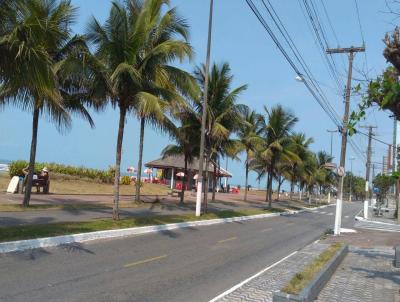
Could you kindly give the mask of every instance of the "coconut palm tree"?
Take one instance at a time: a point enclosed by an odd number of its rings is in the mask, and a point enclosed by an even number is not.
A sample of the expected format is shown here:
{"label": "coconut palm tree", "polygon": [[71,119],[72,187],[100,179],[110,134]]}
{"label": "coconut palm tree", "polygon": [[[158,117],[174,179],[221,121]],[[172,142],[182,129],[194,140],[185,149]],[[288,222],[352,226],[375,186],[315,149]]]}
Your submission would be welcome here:
{"label": "coconut palm tree", "polygon": [[[176,15],[175,9],[168,10],[164,13],[164,9],[168,4],[169,0],[150,0],[140,1],[130,0],[123,3],[113,1],[108,17],[103,26],[94,18],[89,22],[87,36],[95,47],[95,55],[99,62],[93,82],[96,91],[103,94],[103,98],[110,100],[111,104],[119,109],[119,121],[116,151],[116,169],[114,183],[114,196],[113,219],[119,219],[119,190],[120,168],[124,128],[127,114],[132,112],[141,118],[140,141],[140,150],[137,185],[140,185],[141,162],[143,146],[144,128],[146,121],[165,121],[164,113],[172,101],[180,100],[180,96],[176,92],[180,86],[184,91],[190,83],[190,75],[167,64],[176,58],[183,60],[191,55],[193,49],[185,40],[187,33],[186,23]],[[182,36],[184,40],[175,39],[175,36]],[[140,198],[138,193],[136,199]]]}
{"label": "coconut palm tree", "polygon": [[267,174],[267,189],[266,200],[269,204],[269,208],[272,208],[272,183],[273,179],[276,175],[276,168],[279,161],[289,161],[298,159],[297,155],[290,149],[291,141],[290,135],[292,130],[298,119],[290,112],[286,110],[280,105],[277,105],[270,110],[264,106],[266,116],[261,121],[262,125],[261,127],[262,131],[263,143],[259,148],[258,152],[259,152],[258,160],[265,164]]}
{"label": "coconut palm tree", "polygon": [[302,170],[302,165],[305,160],[307,155],[309,151],[309,146],[314,142],[313,138],[307,138],[304,133],[295,133],[291,136],[292,140],[291,147],[292,151],[299,157],[300,161],[295,161],[288,172],[287,171],[286,177],[290,182],[290,200],[294,191],[294,185],[300,181],[300,174]]}
{"label": "coconut palm tree", "polygon": [[199,150],[199,141],[197,137],[200,130],[200,122],[195,113],[190,111],[183,112],[179,113],[181,126],[177,127],[170,131],[171,135],[177,143],[175,144],[171,144],[165,147],[162,152],[162,157],[170,156],[183,155],[184,159],[184,172],[182,189],[180,199],[180,204],[184,203],[185,184],[188,182],[188,164],[192,162],[197,155],[198,158]]}
{"label": "coconut palm tree", "polygon": [[262,140],[260,136],[261,132],[261,122],[262,118],[256,111],[252,110],[247,106],[242,106],[240,114],[241,118],[241,122],[236,132],[237,140],[237,148],[236,153],[246,152],[245,167],[245,186],[244,201],[247,201],[248,175],[249,173],[249,168],[251,160],[254,159],[256,150],[258,145],[262,144]]}
{"label": "coconut palm tree", "polygon": [[146,0],[144,6],[148,5],[148,9],[152,8],[152,12],[146,23],[146,40],[141,54],[145,59],[141,62],[140,69],[143,91],[152,94],[152,97],[141,98],[135,106],[135,110],[140,122],[140,133],[138,167],[138,178],[136,184],[136,201],[140,202],[140,187],[144,141],[144,133],[145,125],[149,124],[166,132],[170,130],[173,125],[167,115],[168,111],[172,111],[186,106],[186,101],[181,96],[192,98],[198,97],[199,89],[193,77],[188,73],[180,69],[170,65],[176,58],[182,61],[186,58],[190,59],[192,55],[192,49],[188,41],[189,35],[188,26],[185,20],[180,17],[177,13],[176,8],[172,8],[163,13],[163,7],[170,1],[162,0]]}
{"label": "coconut palm tree", "polygon": [[[241,105],[236,103],[239,96],[243,91],[247,89],[247,84],[236,88],[232,88],[233,78],[230,67],[228,63],[223,63],[219,65],[214,63],[210,71],[209,78],[208,101],[206,127],[206,167],[211,160],[214,165],[213,194],[213,201],[215,198],[216,176],[216,168],[219,156],[229,153],[231,155],[234,148],[234,142],[230,137],[233,132],[237,129],[240,124],[240,115]],[[194,74],[202,92],[204,92],[205,74],[205,65],[196,68]],[[202,111],[202,104],[201,99],[204,97],[201,95],[199,99],[195,100],[196,109],[200,115]],[[204,183],[208,183],[206,179]],[[207,199],[207,194],[204,195]]]}
{"label": "coconut palm tree", "polygon": [[[76,16],[76,10],[68,0],[20,0],[8,2],[5,10],[1,9],[4,19],[1,23],[0,51],[2,58],[0,65],[0,105],[11,104],[33,113],[32,128],[32,135],[28,176],[23,203],[24,207],[29,205],[35,163],[39,121],[41,115],[47,115],[57,126],[61,130],[70,128],[71,122],[70,112],[81,114],[93,127],[93,122],[80,97],[75,97],[80,88],[79,78],[70,73],[76,68],[71,67],[72,62],[78,63],[87,51],[87,47],[81,37],[72,37],[71,28]],[[15,14],[9,12],[10,7]]]}

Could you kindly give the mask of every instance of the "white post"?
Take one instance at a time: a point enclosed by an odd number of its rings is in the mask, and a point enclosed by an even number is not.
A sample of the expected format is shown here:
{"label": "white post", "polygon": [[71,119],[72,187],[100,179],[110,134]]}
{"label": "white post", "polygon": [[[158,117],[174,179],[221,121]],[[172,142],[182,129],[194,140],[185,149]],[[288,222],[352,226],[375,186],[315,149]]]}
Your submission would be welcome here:
{"label": "white post", "polygon": [[328,204],[330,204],[331,197],[330,193],[332,192],[328,191]]}
{"label": "white post", "polygon": [[338,199],[336,201],[336,207],[335,220],[334,231],[334,235],[340,235],[341,216],[342,210],[342,200]]}
{"label": "white post", "polygon": [[201,212],[201,204],[202,186],[202,182],[198,180],[197,185],[196,203],[196,212],[195,214],[197,217],[200,216]]}
{"label": "white post", "polygon": [[174,187],[174,176],[175,170],[176,169],[172,168],[171,181],[170,187],[172,191]]}
{"label": "white post", "polygon": [[365,190],[366,194],[365,192],[364,208],[364,218],[367,219],[368,217],[368,196],[369,184],[367,180],[365,186]]}

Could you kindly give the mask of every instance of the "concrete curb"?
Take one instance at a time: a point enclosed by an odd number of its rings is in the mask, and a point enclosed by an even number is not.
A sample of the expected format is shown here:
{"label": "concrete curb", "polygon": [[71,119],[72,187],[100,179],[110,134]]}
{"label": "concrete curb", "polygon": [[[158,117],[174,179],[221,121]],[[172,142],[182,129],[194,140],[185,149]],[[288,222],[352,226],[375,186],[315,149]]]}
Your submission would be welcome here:
{"label": "concrete curb", "polygon": [[332,276],[344,258],[348,254],[349,248],[348,244],[338,251],[335,255],[323,268],[303,290],[297,295],[289,294],[282,292],[275,292],[273,296],[273,302],[311,302],[315,300],[320,292]]}
{"label": "concrete curb", "polygon": [[6,242],[0,243],[0,254],[21,251],[38,248],[53,247],[66,244],[77,243],[101,239],[118,238],[127,236],[144,234],[148,233],[159,232],[176,229],[181,229],[189,227],[212,225],[216,224],[250,220],[296,214],[307,211],[312,211],[330,206],[332,205],[326,205],[321,207],[311,208],[312,209],[307,208],[303,210],[278,213],[260,214],[256,215],[206,220],[160,225],[110,230],[92,232],[43,238]]}
{"label": "concrete curb", "polygon": [[269,213],[267,214],[262,214],[247,216],[206,220],[170,224],[139,227],[121,229],[100,231],[52,237],[34,239],[6,242],[0,243],[0,253],[5,253],[21,251],[38,248],[51,247],[72,243],[83,242],[100,239],[116,238],[135,235],[178,229],[197,226],[202,226],[241,221],[258,219],[281,216],[281,213]]}

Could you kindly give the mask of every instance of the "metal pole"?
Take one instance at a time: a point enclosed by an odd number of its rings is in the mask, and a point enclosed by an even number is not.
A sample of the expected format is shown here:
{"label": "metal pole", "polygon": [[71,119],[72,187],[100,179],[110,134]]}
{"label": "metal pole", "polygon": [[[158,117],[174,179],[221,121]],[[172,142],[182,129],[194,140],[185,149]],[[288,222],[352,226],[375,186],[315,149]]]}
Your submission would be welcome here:
{"label": "metal pole", "polygon": [[352,157],[350,158],[351,166],[351,172],[350,183],[349,198],[350,203],[352,200],[352,188],[353,172],[353,160],[356,158]]}
{"label": "metal pole", "polygon": [[328,131],[331,135],[330,150],[330,156],[333,157],[333,133],[335,133],[339,131],[337,130],[329,130],[328,128],[327,133]]}
{"label": "metal pole", "polygon": [[208,90],[209,74],[209,70],[211,51],[212,22],[213,14],[213,0],[210,0],[209,22],[208,27],[207,53],[206,59],[205,72],[205,79],[203,100],[202,113],[201,133],[200,144],[199,164],[199,168],[196,200],[196,216],[200,216],[201,214],[202,189],[203,185],[203,168],[205,141],[205,130],[207,114]]}

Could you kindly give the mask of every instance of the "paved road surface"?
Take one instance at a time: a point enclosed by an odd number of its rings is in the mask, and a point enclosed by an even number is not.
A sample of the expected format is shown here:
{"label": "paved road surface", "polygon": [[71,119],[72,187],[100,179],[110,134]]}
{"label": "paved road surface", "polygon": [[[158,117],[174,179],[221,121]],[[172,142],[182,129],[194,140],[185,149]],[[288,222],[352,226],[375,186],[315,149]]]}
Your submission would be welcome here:
{"label": "paved road surface", "polygon": [[[224,291],[294,251],[319,238],[322,232],[334,224],[334,206],[314,212],[307,212],[292,216],[285,216],[245,222],[224,224],[174,231],[167,231],[154,234],[111,240],[94,242],[82,245],[69,245],[64,247],[10,254],[0,255],[0,301],[128,301],[153,302],[208,301]],[[353,216],[362,208],[360,203],[345,204],[343,218],[344,226],[349,227],[353,226]]]}

